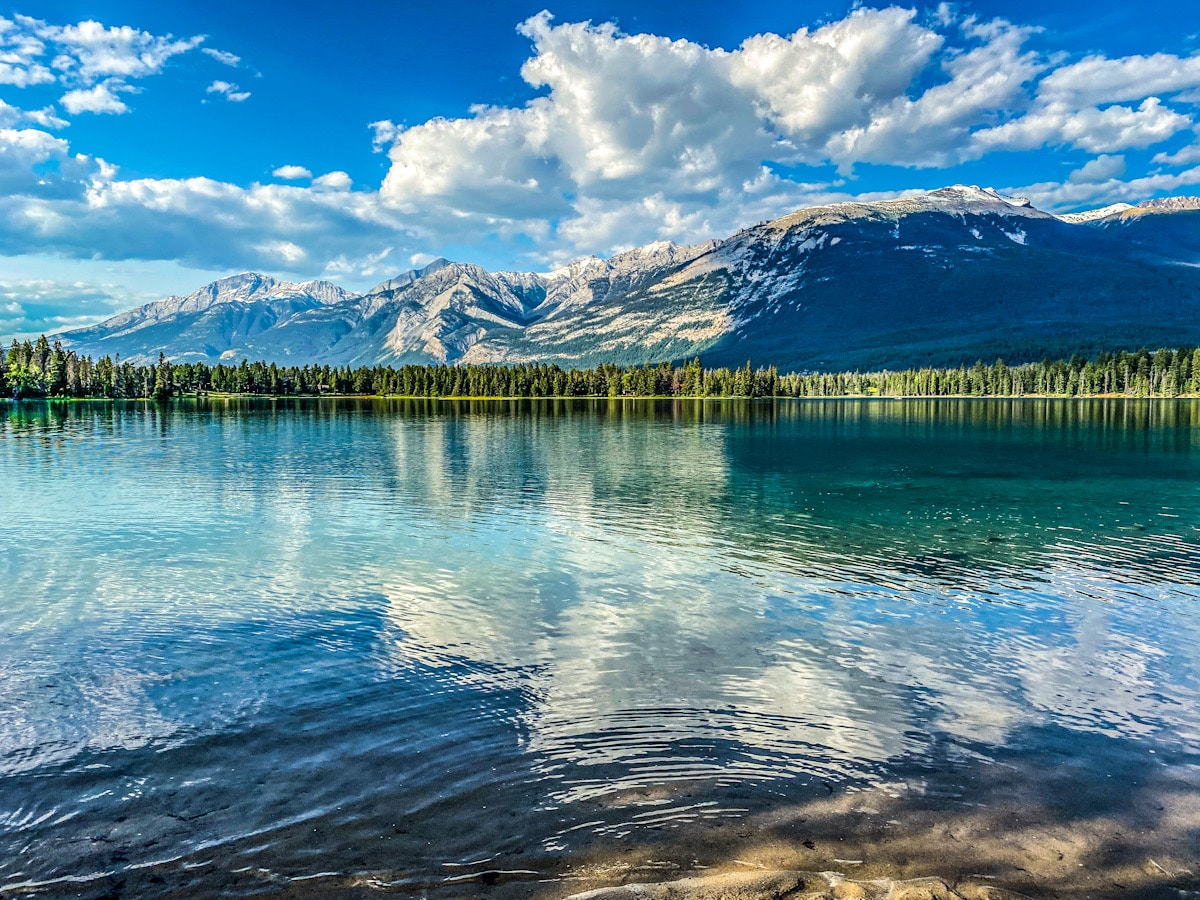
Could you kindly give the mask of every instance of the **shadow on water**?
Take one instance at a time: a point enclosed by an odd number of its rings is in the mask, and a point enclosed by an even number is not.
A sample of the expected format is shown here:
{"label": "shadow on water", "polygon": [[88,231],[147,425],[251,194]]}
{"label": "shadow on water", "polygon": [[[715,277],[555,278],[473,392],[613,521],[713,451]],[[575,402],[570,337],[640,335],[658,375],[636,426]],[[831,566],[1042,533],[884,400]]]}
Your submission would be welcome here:
{"label": "shadow on water", "polygon": [[703,866],[842,870],[866,876],[986,876],[1027,896],[1091,895],[1193,885],[1200,834],[1200,621],[1200,404],[1187,401],[932,401],[766,402],[231,400],[171,404],[21,404],[0,423],[0,497],[14,538],[0,544],[0,880],[5,893],[73,896],[403,891],[448,896],[557,896],[614,881],[658,880]]}

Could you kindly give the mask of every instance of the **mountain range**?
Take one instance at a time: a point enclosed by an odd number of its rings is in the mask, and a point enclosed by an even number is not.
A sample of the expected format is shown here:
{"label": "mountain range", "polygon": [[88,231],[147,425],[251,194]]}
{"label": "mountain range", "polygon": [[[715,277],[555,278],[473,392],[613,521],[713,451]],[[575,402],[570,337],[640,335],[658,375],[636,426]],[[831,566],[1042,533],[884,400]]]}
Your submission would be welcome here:
{"label": "mountain range", "polygon": [[175,362],[262,360],[291,364],[510,363],[536,361],[583,367],[608,362],[627,364],[699,357],[709,365],[761,363],[799,370],[966,364],[1001,357],[1012,362],[1115,349],[1200,343],[1200,198],[1173,198],[1057,216],[987,188],[957,185],[912,198],[808,208],[713,241],[687,247],[660,241],[605,259],[590,256],[548,273],[495,272],[442,259],[358,294],[324,281],[293,283],[251,273],[223,278],[187,296],[171,297],[56,337],[80,354],[150,362],[162,352]]}

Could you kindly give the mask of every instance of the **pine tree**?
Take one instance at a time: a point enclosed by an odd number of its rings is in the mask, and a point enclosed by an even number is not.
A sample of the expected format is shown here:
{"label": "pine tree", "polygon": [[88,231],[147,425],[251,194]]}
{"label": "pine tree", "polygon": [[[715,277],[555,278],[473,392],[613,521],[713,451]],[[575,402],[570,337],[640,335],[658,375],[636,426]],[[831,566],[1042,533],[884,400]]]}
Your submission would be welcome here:
{"label": "pine tree", "polygon": [[161,403],[168,401],[173,393],[173,382],[172,367],[165,357],[164,353],[160,353],[158,364],[155,371],[152,394],[154,400]]}

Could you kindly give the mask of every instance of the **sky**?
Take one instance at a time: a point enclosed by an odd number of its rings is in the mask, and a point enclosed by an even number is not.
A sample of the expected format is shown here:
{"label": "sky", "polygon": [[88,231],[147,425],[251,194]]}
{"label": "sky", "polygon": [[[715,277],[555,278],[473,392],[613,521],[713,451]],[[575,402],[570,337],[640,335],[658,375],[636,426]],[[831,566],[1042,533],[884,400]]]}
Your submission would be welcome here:
{"label": "sky", "polygon": [[501,0],[487,4],[228,0],[166,4],[158,0],[48,0],[12,7],[0,0],[0,337],[59,332],[242,270],[295,280],[324,278],[358,291],[439,256],[505,269],[545,271],[586,254],[606,255],[656,240],[701,242],[803,207],[855,198],[880,199],[960,183],[990,186],[1058,212],[1200,192],[1200,11],[1194,2],[1011,0],[890,6],[843,2],[667,0]]}

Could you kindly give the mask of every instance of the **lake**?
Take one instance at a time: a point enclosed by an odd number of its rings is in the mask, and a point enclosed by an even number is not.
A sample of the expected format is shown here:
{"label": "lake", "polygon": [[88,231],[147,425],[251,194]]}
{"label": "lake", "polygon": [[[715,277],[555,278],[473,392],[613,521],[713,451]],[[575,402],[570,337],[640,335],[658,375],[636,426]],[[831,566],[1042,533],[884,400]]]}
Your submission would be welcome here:
{"label": "lake", "polygon": [[977,876],[1030,893],[1197,887],[1200,802],[1200,402],[1115,400],[619,401],[450,402],[342,399],[0,406],[0,893],[87,897],[399,891],[424,896],[562,896],[605,884],[756,867],[848,872],[856,877]]}

